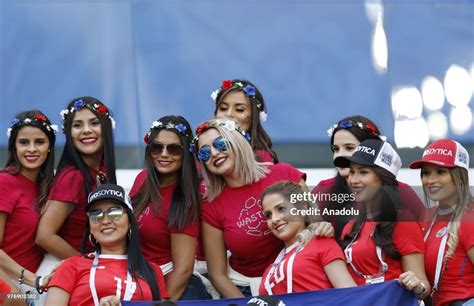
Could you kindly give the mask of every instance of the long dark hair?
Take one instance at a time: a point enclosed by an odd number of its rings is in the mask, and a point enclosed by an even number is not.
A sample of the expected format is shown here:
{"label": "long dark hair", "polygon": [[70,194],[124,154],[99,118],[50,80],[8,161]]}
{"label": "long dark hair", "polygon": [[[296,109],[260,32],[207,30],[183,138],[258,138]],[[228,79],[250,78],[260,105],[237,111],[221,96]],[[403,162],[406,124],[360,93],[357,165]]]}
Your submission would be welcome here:
{"label": "long dark hair", "polygon": [[[15,143],[20,129],[25,126],[30,126],[38,128],[45,133],[49,141],[49,146],[47,158],[41,167],[37,181],[39,188],[39,193],[37,199],[38,207],[39,211],[46,204],[51,183],[54,177],[54,152],[56,136],[49,119],[39,110],[30,110],[19,113],[15,117],[15,121],[20,122],[21,123],[11,126],[11,133],[8,142],[8,157],[4,169],[0,172],[7,172],[15,175],[19,173],[21,169],[21,164],[17,156]],[[31,121],[26,124],[24,123],[25,119],[30,119]]]}
{"label": "long dark hair", "polygon": [[[133,278],[142,278],[149,284],[152,293],[153,300],[160,300],[160,293],[156,275],[154,270],[146,260],[141,249],[138,224],[133,213],[130,209],[124,208],[129,220],[131,232],[127,240],[127,260],[128,270]],[[81,245],[81,252],[83,256],[86,255],[89,239],[93,246],[93,250],[101,254],[101,246],[92,235],[90,231],[90,222],[88,220]],[[143,290],[141,287],[140,289],[143,297]],[[137,284],[140,286],[138,281]]]}
{"label": "long dark hair", "polygon": [[[355,136],[359,142],[370,139],[380,140],[380,130],[374,122],[368,118],[360,115],[346,117],[340,120],[331,135],[330,146],[331,151],[333,152],[334,138],[336,132],[343,129],[349,132]],[[337,172],[335,179],[335,184],[331,192],[333,194],[350,194],[351,192],[349,187],[348,187],[346,179]],[[335,236],[338,241],[345,225],[351,218],[350,216],[339,216],[335,220]],[[352,207],[355,204],[351,201],[347,201],[342,204],[337,202],[330,202],[331,207],[343,209]],[[374,127],[375,133],[367,128],[360,128],[356,123],[358,122],[362,123],[364,127],[371,125]],[[351,127],[341,127],[341,122],[346,121],[353,123]]]}
{"label": "long dark hair", "polygon": [[[102,158],[105,164],[108,183],[116,184],[116,168],[115,164],[114,141],[112,130],[111,112],[102,102],[95,98],[86,96],[74,99],[67,105],[67,110],[74,109],[78,102],[81,101],[85,104],[79,109],[86,108],[93,112],[97,117],[101,125],[103,145]],[[61,156],[57,170],[59,174],[64,167],[71,166],[80,170],[84,178],[84,186],[87,194],[91,192],[95,181],[81,155],[74,146],[72,141],[71,130],[73,120],[76,111],[68,114],[63,122],[63,130],[66,137],[66,140],[63,152]],[[100,107],[105,107],[107,113],[99,113],[93,105],[97,105]]]}
{"label": "long dark hair", "polygon": [[[379,203],[376,203],[376,206],[381,209],[379,215],[373,220],[378,222],[374,231],[372,238],[376,245],[382,248],[383,252],[392,259],[399,260],[401,255],[394,244],[392,235],[397,221],[397,213],[400,208],[400,201],[398,189],[398,183],[394,175],[382,168],[378,167],[372,167],[371,170],[379,177],[382,182],[381,192],[383,192],[383,195]],[[363,205],[357,218],[354,223],[350,232],[341,243],[342,247],[345,248],[354,238],[357,235],[367,218],[367,214],[365,205]]]}
{"label": "long dark hair", "polygon": [[[176,134],[184,148],[182,155],[182,165],[178,175],[178,181],[174,190],[172,200],[172,204],[169,211],[168,220],[169,226],[175,227],[182,229],[186,225],[195,222],[199,216],[199,181],[197,169],[193,154],[188,150],[193,138],[192,130],[187,120],[181,116],[170,116],[163,117],[158,120],[162,125],[151,130],[145,152],[145,166],[147,170],[147,177],[137,193],[132,199],[132,203],[135,209],[135,215],[138,216],[147,206],[150,201],[152,202],[152,210],[154,215],[161,211],[161,206],[162,200],[160,192],[161,185],[160,184],[161,173],[154,167],[153,159],[150,152],[150,145],[158,134],[163,130],[167,130]],[[181,124],[186,127],[185,131],[180,132],[174,127]]]}
{"label": "long dark hair", "polygon": [[[246,96],[249,100],[251,108],[251,124],[249,134],[250,132],[251,138],[250,143],[258,161],[261,159],[256,150],[263,150],[269,152],[275,164],[279,161],[276,153],[272,149],[272,140],[263,127],[260,120],[260,111],[266,111],[265,102],[263,96],[257,87],[249,80],[237,79],[232,80],[232,85],[239,82],[242,83],[243,87],[250,85],[255,88],[255,96],[253,97]],[[227,94],[241,89],[238,87],[233,86],[226,90],[220,90],[216,98],[216,102],[215,106],[214,115],[217,115],[218,108],[222,100]]]}

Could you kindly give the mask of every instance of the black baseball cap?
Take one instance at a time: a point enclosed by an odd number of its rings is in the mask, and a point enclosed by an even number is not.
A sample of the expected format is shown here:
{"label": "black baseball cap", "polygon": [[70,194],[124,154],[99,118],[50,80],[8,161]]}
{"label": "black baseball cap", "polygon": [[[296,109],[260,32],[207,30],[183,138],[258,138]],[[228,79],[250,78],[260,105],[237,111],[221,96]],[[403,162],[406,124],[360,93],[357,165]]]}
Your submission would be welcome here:
{"label": "black baseball cap", "polygon": [[273,306],[285,306],[285,304],[278,298],[274,296],[264,295],[259,295],[255,297],[252,297],[247,303],[247,305],[258,306],[264,305]]}
{"label": "black baseball cap", "polygon": [[130,198],[126,192],[123,187],[115,184],[102,184],[93,191],[88,195],[88,203],[86,207],[86,211],[89,211],[92,206],[96,203],[100,201],[108,200],[112,200],[133,211]]}
{"label": "black baseball cap", "polygon": [[379,167],[383,168],[391,173],[396,177],[402,164],[400,156],[398,154],[389,143],[381,140],[369,139],[360,143],[351,157],[343,156],[337,157],[334,161],[334,165],[338,167],[346,168],[350,166],[351,162],[362,165],[373,167]]}

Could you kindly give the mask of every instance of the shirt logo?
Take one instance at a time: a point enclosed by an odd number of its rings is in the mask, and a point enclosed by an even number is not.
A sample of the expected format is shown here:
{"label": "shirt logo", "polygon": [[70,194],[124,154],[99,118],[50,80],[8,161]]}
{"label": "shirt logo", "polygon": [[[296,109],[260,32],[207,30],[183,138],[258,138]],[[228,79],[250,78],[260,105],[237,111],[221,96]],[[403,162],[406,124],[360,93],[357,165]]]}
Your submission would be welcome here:
{"label": "shirt logo", "polygon": [[243,207],[241,210],[239,216],[237,220],[237,224],[238,228],[243,230],[247,235],[252,236],[264,236],[270,234],[271,230],[267,226],[265,217],[263,213],[263,209],[261,205],[261,201],[254,198],[255,197],[251,197],[246,200]]}

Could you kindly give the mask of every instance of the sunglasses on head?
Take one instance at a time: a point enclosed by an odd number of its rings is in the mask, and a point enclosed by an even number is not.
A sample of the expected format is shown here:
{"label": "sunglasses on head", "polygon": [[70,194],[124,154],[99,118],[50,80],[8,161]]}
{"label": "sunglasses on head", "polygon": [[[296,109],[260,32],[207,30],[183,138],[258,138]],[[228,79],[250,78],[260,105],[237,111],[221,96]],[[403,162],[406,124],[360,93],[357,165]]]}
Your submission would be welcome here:
{"label": "sunglasses on head", "polygon": [[152,155],[161,155],[165,149],[166,149],[168,153],[175,156],[179,156],[183,153],[183,149],[184,149],[183,145],[175,143],[169,144],[166,145],[159,142],[152,142],[149,146],[149,150]]}
{"label": "sunglasses on head", "polygon": [[98,223],[102,221],[106,215],[110,220],[115,221],[119,221],[122,216],[125,212],[123,208],[118,206],[115,206],[108,208],[105,212],[99,209],[91,210],[87,212],[90,221],[93,222]]}
{"label": "sunglasses on head", "polygon": [[[227,139],[226,139],[221,136],[219,136],[212,142],[212,146],[216,149],[221,152],[223,152],[227,151],[229,147],[229,143]],[[198,159],[204,162],[206,162],[210,159],[211,153],[211,147],[208,145],[204,145],[198,150],[197,155]]]}

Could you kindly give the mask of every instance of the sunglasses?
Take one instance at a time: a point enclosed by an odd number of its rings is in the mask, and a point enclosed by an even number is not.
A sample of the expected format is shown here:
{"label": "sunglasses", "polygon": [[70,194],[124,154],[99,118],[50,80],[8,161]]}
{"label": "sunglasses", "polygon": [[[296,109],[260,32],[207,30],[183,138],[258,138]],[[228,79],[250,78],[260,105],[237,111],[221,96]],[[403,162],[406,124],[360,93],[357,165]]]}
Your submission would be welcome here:
{"label": "sunglasses", "polygon": [[89,218],[90,221],[93,222],[98,223],[102,221],[106,215],[110,220],[115,221],[119,221],[122,216],[125,212],[123,208],[121,207],[116,206],[108,208],[105,212],[99,209],[89,211],[87,214]]}
{"label": "sunglasses", "polygon": [[175,156],[179,156],[183,153],[183,149],[184,149],[183,145],[175,143],[169,144],[166,145],[159,142],[152,142],[149,146],[149,150],[152,155],[161,155],[165,149],[166,149],[168,153]]}
{"label": "sunglasses", "polygon": [[[224,152],[228,150],[229,146],[229,141],[221,136],[219,136],[212,142],[212,146],[216,149],[221,152]],[[198,159],[204,162],[206,162],[210,159],[211,153],[211,147],[208,145],[204,145],[198,150],[197,155]]]}

